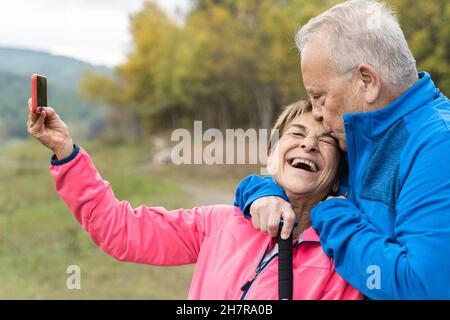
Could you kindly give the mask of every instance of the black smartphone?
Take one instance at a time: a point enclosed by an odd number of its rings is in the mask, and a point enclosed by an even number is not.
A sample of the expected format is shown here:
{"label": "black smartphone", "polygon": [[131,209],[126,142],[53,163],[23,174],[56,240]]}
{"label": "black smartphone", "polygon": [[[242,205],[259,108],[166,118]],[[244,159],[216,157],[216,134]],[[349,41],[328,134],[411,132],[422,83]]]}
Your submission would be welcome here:
{"label": "black smartphone", "polygon": [[46,107],[47,105],[47,77],[37,74],[33,74],[31,78],[31,83],[32,105],[32,109],[34,113],[37,113],[37,108],[40,107]]}

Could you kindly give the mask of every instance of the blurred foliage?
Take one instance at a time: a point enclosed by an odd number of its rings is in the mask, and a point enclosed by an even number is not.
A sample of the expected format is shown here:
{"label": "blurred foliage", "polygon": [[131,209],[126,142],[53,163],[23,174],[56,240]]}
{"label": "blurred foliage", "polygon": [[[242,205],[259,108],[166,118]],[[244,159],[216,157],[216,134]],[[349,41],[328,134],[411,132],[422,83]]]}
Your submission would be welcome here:
{"label": "blurred foliage", "polygon": [[[86,77],[81,92],[90,99],[107,102],[113,110],[128,111],[138,119],[139,133],[143,138],[153,132],[181,126],[190,128],[193,120],[203,120],[211,127],[270,127],[273,119],[281,106],[306,96],[302,85],[299,64],[299,55],[294,43],[294,36],[299,27],[313,17],[334,5],[340,1],[312,0],[195,0],[191,11],[182,24],[172,21],[154,2],[147,2],[141,11],[131,17],[131,31],[133,38],[133,47],[125,63],[116,68],[114,78],[92,74]],[[450,29],[450,3],[446,0],[421,1],[417,0],[390,0],[390,4],[398,14],[407,39],[418,63],[418,70],[427,70],[444,93],[450,93],[449,65]]]}
{"label": "blurred foliage", "polygon": [[417,0],[390,0],[398,15],[401,25],[414,56],[417,61],[418,70],[430,72],[434,81],[444,94],[448,96],[450,92],[450,2],[446,0],[421,1]]}

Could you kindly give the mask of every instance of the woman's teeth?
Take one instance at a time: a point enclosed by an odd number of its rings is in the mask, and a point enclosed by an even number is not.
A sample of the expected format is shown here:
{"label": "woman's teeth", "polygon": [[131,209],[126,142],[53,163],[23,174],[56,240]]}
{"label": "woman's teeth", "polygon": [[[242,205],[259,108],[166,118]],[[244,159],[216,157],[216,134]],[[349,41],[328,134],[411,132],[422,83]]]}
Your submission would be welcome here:
{"label": "woman's teeth", "polygon": [[318,170],[318,166],[312,161],[304,159],[298,158],[297,158],[293,160],[292,159],[291,166],[297,168],[297,169],[301,169],[312,172],[317,172]]}

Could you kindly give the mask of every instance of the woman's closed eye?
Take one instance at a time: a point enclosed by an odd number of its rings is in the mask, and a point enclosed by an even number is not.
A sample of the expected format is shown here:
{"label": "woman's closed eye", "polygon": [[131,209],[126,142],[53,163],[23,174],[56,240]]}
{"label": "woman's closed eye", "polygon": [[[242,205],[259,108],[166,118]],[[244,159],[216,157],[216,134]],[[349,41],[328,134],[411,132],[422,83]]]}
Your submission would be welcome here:
{"label": "woman's closed eye", "polygon": [[290,134],[295,137],[305,138],[306,136],[306,134],[302,132],[291,132]]}
{"label": "woman's closed eye", "polygon": [[322,137],[324,138],[320,138],[319,141],[321,143],[329,145],[336,147],[337,147],[337,143],[335,139],[331,137]]}

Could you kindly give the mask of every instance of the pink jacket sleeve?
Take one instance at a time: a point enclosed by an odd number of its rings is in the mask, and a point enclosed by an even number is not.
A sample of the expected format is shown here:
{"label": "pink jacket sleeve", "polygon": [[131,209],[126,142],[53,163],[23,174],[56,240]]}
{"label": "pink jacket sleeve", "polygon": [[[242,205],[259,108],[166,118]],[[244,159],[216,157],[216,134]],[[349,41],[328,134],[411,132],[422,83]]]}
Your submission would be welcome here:
{"label": "pink jacket sleeve", "polygon": [[110,255],[118,260],[156,265],[177,265],[195,263],[204,237],[217,226],[224,225],[220,214],[211,219],[215,206],[200,207],[189,210],[180,209],[168,211],[161,207],[149,207],[143,206],[133,209],[128,202],[117,200],[109,183],[102,179],[86,151],[80,147],[80,151],[72,161],[58,166],[51,165],[50,170],[54,180],[56,189],[78,221],[89,234],[95,243]]}

